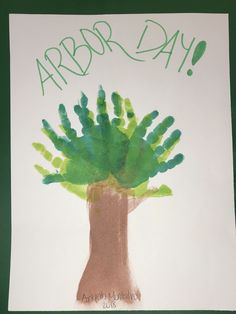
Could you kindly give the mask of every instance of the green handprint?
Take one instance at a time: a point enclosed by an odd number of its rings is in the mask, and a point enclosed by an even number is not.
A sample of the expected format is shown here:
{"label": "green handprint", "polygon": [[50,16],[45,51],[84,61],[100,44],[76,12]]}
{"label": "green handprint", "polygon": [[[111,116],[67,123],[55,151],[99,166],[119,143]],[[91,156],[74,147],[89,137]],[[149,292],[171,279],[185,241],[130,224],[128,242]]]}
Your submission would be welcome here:
{"label": "green handprint", "polygon": [[[178,154],[173,158],[167,161],[168,156],[180,139],[181,133],[179,130],[175,130],[161,145],[161,141],[168,128],[172,126],[174,122],[174,118],[170,116],[166,118],[155,127],[154,130],[145,137],[148,128],[158,116],[158,112],[154,111],[144,117],[138,125],[130,100],[124,99],[116,92],[113,93],[111,98],[114,106],[114,118],[110,120],[107,110],[106,98],[104,90],[100,87],[97,100],[97,116],[95,122],[93,113],[88,108],[88,98],[82,93],[80,103],[73,108],[82,126],[82,136],[78,136],[76,130],[72,128],[64,105],[60,103],[59,110],[59,114],[61,122],[61,128],[65,135],[59,137],[47,121],[43,119],[43,131],[50,139],[57,150],[61,151],[63,158],[63,166],[59,172],[45,175],[43,182],[47,184],[55,182],[66,182],[78,185],[85,185],[106,180],[111,176],[115,178],[120,186],[127,189],[135,188],[142,184],[160,172],[164,172],[174,167],[182,162],[183,158],[183,154]],[[128,120],[128,124],[126,128],[124,118],[125,112]]]}

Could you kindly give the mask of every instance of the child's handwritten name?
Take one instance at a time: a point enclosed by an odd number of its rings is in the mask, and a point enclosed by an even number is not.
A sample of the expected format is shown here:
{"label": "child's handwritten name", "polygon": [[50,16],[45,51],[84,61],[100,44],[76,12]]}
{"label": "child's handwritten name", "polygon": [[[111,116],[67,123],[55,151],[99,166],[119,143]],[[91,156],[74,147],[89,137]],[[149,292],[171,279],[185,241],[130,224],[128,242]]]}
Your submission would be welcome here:
{"label": "child's handwritten name", "polygon": [[113,309],[117,308],[118,302],[126,302],[130,303],[134,301],[138,301],[139,300],[137,296],[134,292],[129,292],[131,291],[117,293],[114,291],[111,293],[106,293],[102,292],[95,294],[88,295],[84,294],[83,295],[81,299],[81,302],[85,304],[91,303],[93,302],[101,304],[103,309]]}
{"label": "child's handwritten name", "polygon": [[[43,59],[36,58],[36,63],[41,87],[42,95],[45,95],[46,86],[49,82],[61,91],[68,83],[68,74],[82,77],[88,75],[95,56],[103,56],[107,53],[111,53],[116,50],[120,50],[125,56],[134,62],[144,62],[152,60],[164,60],[164,66],[166,70],[174,57],[176,50],[181,56],[177,63],[176,70],[180,73],[190,56],[192,67],[201,59],[205,52],[206,48],[206,41],[202,40],[197,42],[195,37],[187,41],[184,33],[178,30],[170,35],[162,25],[156,21],[148,19],[144,22],[144,27],[140,35],[136,46],[132,51],[128,51],[125,45],[114,39],[111,25],[105,21],[98,21],[94,23],[91,29],[87,28],[82,28],[79,30],[81,38],[79,45],[75,38],[70,36],[63,38],[56,47],[51,47],[45,50]],[[146,37],[153,36],[153,47],[147,46],[147,42]],[[187,76],[192,76],[193,71],[190,67],[187,71]],[[83,58],[79,57],[83,54]]]}

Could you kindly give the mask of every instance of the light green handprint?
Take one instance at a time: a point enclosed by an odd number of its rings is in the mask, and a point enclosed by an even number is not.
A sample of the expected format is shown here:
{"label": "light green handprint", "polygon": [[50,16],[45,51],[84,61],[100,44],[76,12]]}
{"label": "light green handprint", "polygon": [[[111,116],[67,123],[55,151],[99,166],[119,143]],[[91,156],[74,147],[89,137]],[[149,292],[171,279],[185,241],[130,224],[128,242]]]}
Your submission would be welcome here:
{"label": "light green handprint", "polygon": [[[148,190],[148,182],[150,178],[173,168],[183,161],[183,154],[178,154],[169,160],[169,156],[180,139],[181,133],[179,130],[175,130],[162,142],[165,133],[174,124],[174,118],[170,116],[166,118],[162,121],[146,136],[147,130],[158,116],[158,112],[154,111],[148,114],[138,123],[137,118],[135,114],[131,103],[129,99],[124,99],[116,92],[112,93],[111,99],[114,107],[114,117],[110,119],[107,108],[105,91],[100,87],[97,100],[97,115],[95,121],[93,112],[88,109],[88,98],[82,93],[80,104],[74,105],[74,112],[77,115],[82,126],[82,135],[78,136],[76,130],[72,128],[64,104],[59,105],[60,126],[65,135],[59,137],[47,121],[43,119],[43,131],[52,142],[57,150],[62,153],[62,157],[54,159],[50,153],[39,143],[35,143],[34,147],[41,152],[45,159],[52,162],[54,166],[58,165],[56,173],[46,173],[41,171],[44,177],[43,182],[47,184],[55,182],[59,182],[64,184],[80,185],[84,186],[113,178],[111,181],[114,182],[114,177],[119,186],[125,189],[129,190],[128,194],[139,195],[137,191],[142,190],[143,195],[148,196],[154,196],[171,195],[171,190],[164,185],[158,189]],[[126,118],[128,122],[126,127]]]}

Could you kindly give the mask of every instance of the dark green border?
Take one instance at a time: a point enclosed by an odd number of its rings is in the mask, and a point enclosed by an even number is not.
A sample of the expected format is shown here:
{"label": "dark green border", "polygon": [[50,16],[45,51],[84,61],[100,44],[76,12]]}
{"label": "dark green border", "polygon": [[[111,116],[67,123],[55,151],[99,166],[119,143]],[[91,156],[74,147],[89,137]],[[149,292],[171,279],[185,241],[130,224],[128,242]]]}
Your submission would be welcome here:
{"label": "dark green border", "polygon": [[[233,129],[233,139],[234,165],[236,160],[236,89],[235,85],[236,81],[236,1],[234,0],[129,0],[72,0],[0,0],[0,93],[1,97],[0,110],[0,314],[7,314],[9,281],[10,257],[11,215],[10,180],[10,77],[9,52],[8,13],[49,14],[107,14],[130,13],[187,13],[191,12],[198,13],[229,13],[230,41],[230,64],[232,115]],[[192,311],[149,311],[147,312],[170,313],[187,313]],[[199,313],[229,313],[226,311],[193,311]],[[20,312],[23,313],[43,313],[41,312]],[[234,167],[234,179],[236,172]],[[60,313],[70,313],[66,311]]]}

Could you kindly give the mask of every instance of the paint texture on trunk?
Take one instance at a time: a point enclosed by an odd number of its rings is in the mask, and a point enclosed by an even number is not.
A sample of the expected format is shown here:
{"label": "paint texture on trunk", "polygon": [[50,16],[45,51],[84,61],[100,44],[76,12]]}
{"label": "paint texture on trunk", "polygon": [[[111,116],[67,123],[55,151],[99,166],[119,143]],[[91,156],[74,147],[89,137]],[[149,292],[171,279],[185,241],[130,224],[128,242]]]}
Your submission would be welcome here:
{"label": "paint texture on trunk", "polygon": [[[167,136],[165,134],[174,123],[174,117],[168,116],[161,121],[151,130],[151,126],[159,114],[157,110],[152,111],[139,120],[129,99],[121,97],[116,91],[112,93],[113,112],[111,116],[108,109],[105,90],[100,85],[97,100],[97,115],[89,109],[87,96],[82,93],[80,100],[74,107],[74,112],[78,116],[81,126],[81,132],[77,132],[72,126],[65,106],[60,104],[58,110],[61,121],[60,128],[63,132],[62,136],[56,133],[46,118],[42,120],[43,132],[61,153],[61,157],[54,157],[42,143],[33,143],[34,148],[56,169],[52,173],[40,165],[35,165],[36,170],[43,176],[43,184],[60,183],[62,187],[88,202],[90,226],[90,256],[86,267],[81,279],[77,293],[77,300],[83,303],[92,303],[104,299],[104,309],[115,308],[113,301],[121,300],[131,304],[142,296],[132,281],[129,268],[127,235],[128,219],[128,214],[148,197],[160,197],[173,195],[171,190],[167,185],[162,185],[158,188],[149,188],[149,180],[155,176],[172,169],[183,162],[184,156],[180,153],[170,159],[173,150],[180,140],[181,131],[176,129]],[[192,61],[193,66],[200,59],[206,48],[206,43],[202,40],[196,47]],[[189,70],[189,76],[193,70]],[[109,306],[106,306],[109,299]]]}
{"label": "paint texture on trunk", "polygon": [[96,300],[97,298],[110,300],[115,298],[123,301],[127,303],[133,303],[141,298],[139,290],[135,287],[130,274],[128,255],[128,240],[127,236],[129,204],[128,196],[124,189],[118,190],[107,182],[91,184],[88,189],[88,200],[90,228],[90,257],[80,282],[77,294],[77,300],[83,303],[90,303]]}

